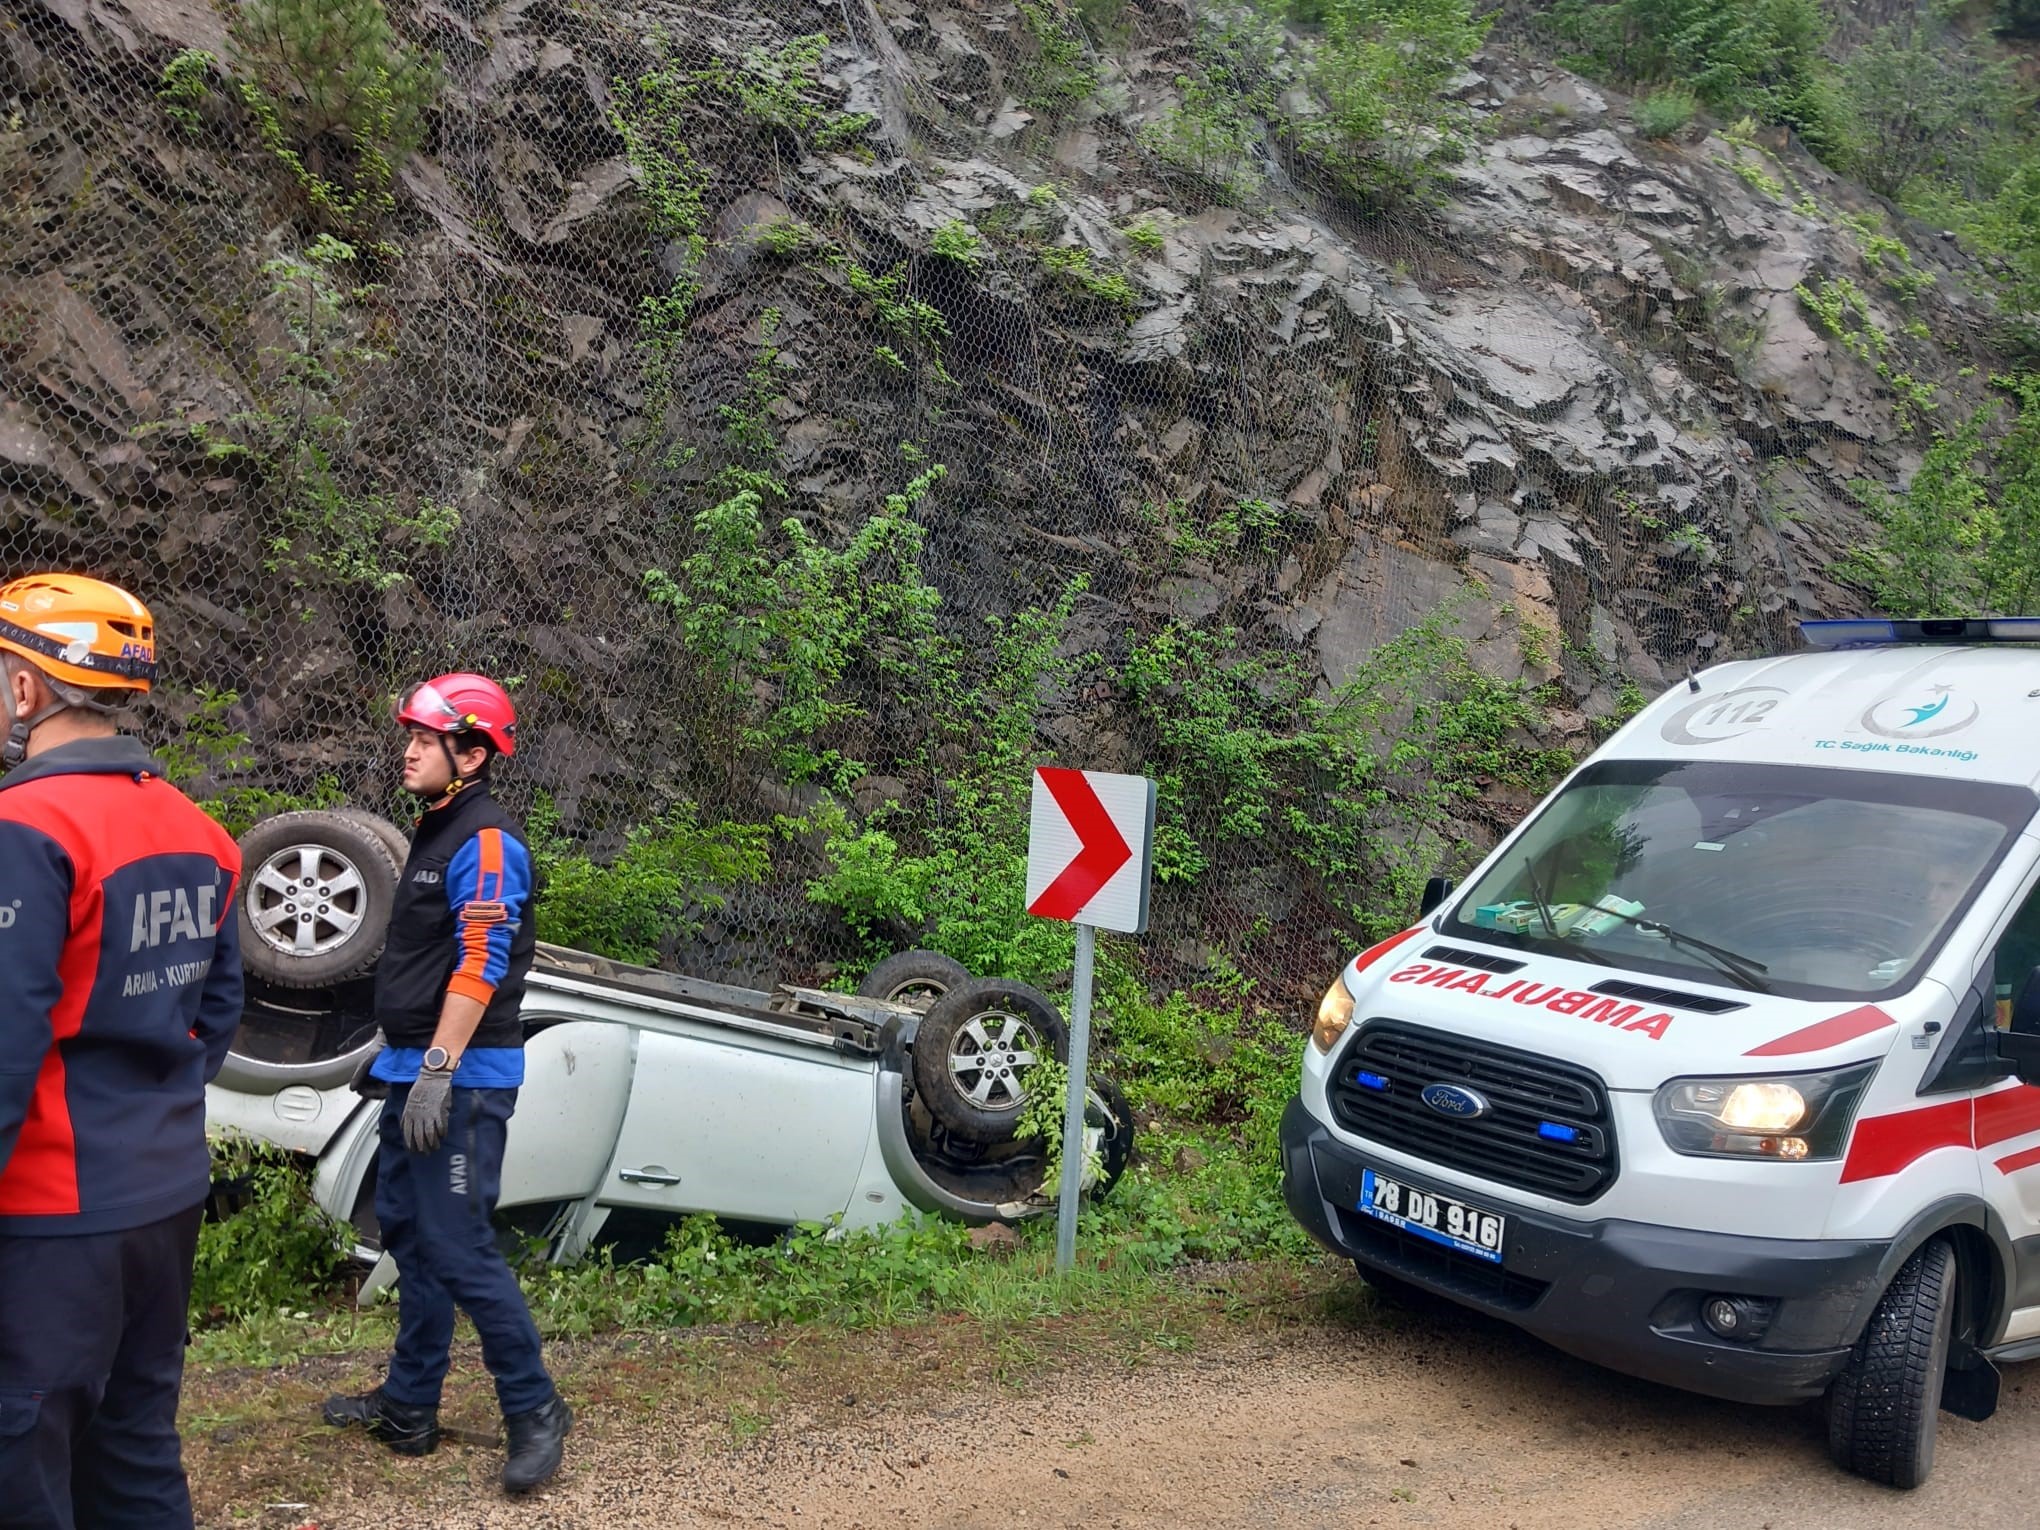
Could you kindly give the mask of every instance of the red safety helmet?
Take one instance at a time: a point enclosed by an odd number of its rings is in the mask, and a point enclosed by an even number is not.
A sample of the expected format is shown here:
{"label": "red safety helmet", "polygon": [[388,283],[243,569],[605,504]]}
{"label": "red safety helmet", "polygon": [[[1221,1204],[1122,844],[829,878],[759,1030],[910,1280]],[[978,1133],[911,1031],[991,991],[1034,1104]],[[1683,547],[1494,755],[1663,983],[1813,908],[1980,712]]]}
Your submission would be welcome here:
{"label": "red safety helmet", "polygon": [[398,705],[395,718],[401,726],[421,728],[443,735],[479,734],[505,757],[515,755],[516,711],[503,687],[486,677],[466,672],[453,672],[416,684],[405,692]]}

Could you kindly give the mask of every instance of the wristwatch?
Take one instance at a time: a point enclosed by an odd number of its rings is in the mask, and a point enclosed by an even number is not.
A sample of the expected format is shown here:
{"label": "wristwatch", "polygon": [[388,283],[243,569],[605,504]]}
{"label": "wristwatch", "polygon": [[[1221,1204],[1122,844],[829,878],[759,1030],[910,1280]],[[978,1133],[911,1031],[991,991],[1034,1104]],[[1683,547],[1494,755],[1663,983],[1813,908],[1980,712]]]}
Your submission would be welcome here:
{"label": "wristwatch", "polygon": [[434,1044],[426,1050],[423,1060],[423,1068],[428,1071],[440,1072],[450,1071],[455,1063],[445,1047]]}

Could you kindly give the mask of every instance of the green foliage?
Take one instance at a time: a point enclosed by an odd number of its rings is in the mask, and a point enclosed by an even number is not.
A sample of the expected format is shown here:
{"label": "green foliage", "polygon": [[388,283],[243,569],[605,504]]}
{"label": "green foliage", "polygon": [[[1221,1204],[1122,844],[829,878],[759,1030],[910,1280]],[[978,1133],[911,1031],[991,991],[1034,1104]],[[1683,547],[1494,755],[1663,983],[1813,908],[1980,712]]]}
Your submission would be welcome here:
{"label": "green foliage", "polygon": [[821,237],[806,223],[791,217],[779,217],[760,227],[754,237],[759,248],[782,258],[797,259],[822,245]]}
{"label": "green foliage", "polygon": [[290,344],[263,347],[255,406],[231,417],[226,425],[156,422],[137,428],[137,436],[179,430],[215,469],[251,478],[265,488],[264,566],[300,587],[323,584],[385,592],[408,578],[411,560],[445,546],[460,523],[456,508],[413,493],[390,494],[358,487],[365,477],[350,455],[353,424],[349,415],[385,354],[362,338],[363,314],[383,289],[358,280],[356,246],[324,233],[305,248],[276,255],[262,265],[271,300]]}
{"label": "green foliage", "polygon": [[1157,253],[1165,247],[1166,235],[1158,223],[1151,216],[1129,226],[1123,231],[1126,238],[1133,247],[1147,254]]}
{"label": "green foliage", "polygon": [[1993,442],[1984,436],[1985,412],[1973,414],[1954,430],[1939,434],[1902,494],[1871,483],[1854,486],[1876,526],[1873,542],[1848,554],[1836,567],[1837,574],[1866,590],[1878,609],[1894,617],[2025,614],[2040,597],[2040,375],[2020,374],[1993,379],[2017,411],[2008,429]]}
{"label": "green foliage", "polygon": [[1845,111],[1823,57],[1830,26],[1818,0],[1559,0],[1547,17],[1557,34],[1577,49],[1576,65],[1631,83],[1684,85],[1704,104],[1725,116],[1749,112],[1763,121],[1791,125],[1823,157],[1839,152],[1846,136]]}
{"label": "green foliage", "polygon": [[1635,113],[1638,130],[1646,137],[1656,139],[1673,137],[1683,132],[1691,123],[1698,110],[1698,99],[1692,91],[1681,85],[1671,85],[1653,91],[1637,103]]}
{"label": "green foliage", "polygon": [[1264,133],[1260,112],[1273,104],[1234,77],[1222,53],[1210,55],[1203,77],[1178,76],[1178,101],[1141,131],[1141,140],[1165,165],[1202,179],[1227,198],[1241,199],[1251,194],[1261,178],[1253,164],[1254,152]]}
{"label": "green foliage", "polygon": [[1017,0],[1022,25],[1035,43],[1035,56],[1023,67],[1024,100],[1033,110],[1053,114],[1066,111],[1087,99],[1097,87],[1099,76],[1088,47],[1080,20],[1065,0]]}
{"label": "green foliage", "polygon": [[397,171],[419,144],[442,84],[438,62],[407,44],[397,33],[381,0],[242,0],[229,22],[233,66],[242,100],[255,118],[262,143],[291,174],[313,212],[338,230],[369,231],[395,207],[390,189]]}
{"label": "green foliage", "polygon": [[1871,366],[1893,392],[1895,417],[1900,428],[1909,430],[1918,417],[1933,413],[1940,407],[1937,387],[1918,379],[1893,361],[1898,351],[1893,337],[1876,321],[1864,292],[1846,276],[1821,281],[1812,287],[1802,283],[1794,290],[1804,306],[1849,353]]}
{"label": "green foliage", "polygon": [[1461,854],[1454,818],[1492,782],[1539,787],[1567,762],[1564,752],[1540,747],[1527,737],[1545,698],[1519,682],[1498,682],[1476,669],[1464,642],[1450,635],[1441,612],[1385,643],[1327,698],[1316,697],[1310,673],[1293,656],[1247,654],[1231,631],[1203,632],[1172,625],[1135,648],[1122,677],[1149,732],[1166,833],[1157,844],[1157,878],[1189,882],[1205,872],[1221,845],[1253,844],[1266,859],[1290,859],[1312,873],[1324,898],[1370,938],[1403,927],[1424,881],[1448,855]]}
{"label": "green foliage", "polygon": [[829,263],[845,275],[853,292],[870,303],[874,316],[893,336],[929,358],[935,375],[944,382],[954,381],[944,365],[942,347],[950,332],[946,319],[936,305],[907,291],[909,267],[903,260],[882,276],[870,271],[840,250],[829,256]]}
{"label": "green foliage", "polygon": [[936,231],[931,244],[931,252],[938,257],[953,261],[968,268],[975,267],[983,257],[983,242],[970,226],[960,220],[952,220]]}
{"label": "green foliage", "polygon": [[845,114],[817,100],[822,60],[830,43],[827,34],[817,33],[795,38],[776,51],[760,47],[747,48],[734,62],[720,59],[691,76],[691,83],[713,96],[734,105],[750,121],[767,130],[787,134],[827,152],[852,146],[874,123],[869,114]]}
{"label": "green foliage", "polygon": [[1299,18],[1322,28],[1303,73],[1325,105],[1325,113],[1290,121],[1290,136],[1350,193],[1388,203],[1426,191],[1442,168],[1454,159],[1469,118],[1467,107],[1444,96],[1445,88],[1485,39],[1490,18],[1475,16],[1469,0],[1291,0],[1290,10]]}
{"label": "green foliage", "polygon": [[894,685],[931,679],[913,661],[932,636],[932,614],[940,599],[918,568],[923,534],[913,509],[946,473],[939,464],[921,474],[887,501],[839,550],[828,547],[797,519],[781,522],[777,549],[767,539],[762,488],[747,485],[695,517],[697,547],[675,575],[653,569],[644,577],[647,598],[673,615],[684,643],[725,685],[742,712],[743,744],[762,751],[792,779],[844,786],[865,770],[830,741],[867,712],[844,681],[854,665]]}
{"label": "green foliage", "polygon": [[236,838],[263,818],[286,812],[338,806],[344,799],[336,780],[324,776],[308,796],[231,782],[226,779],[253,766],[257,761],[248,733],[232,726],[230,714],[241,700],[236,691],[200,687],[192,694],[195,703],[178,734],[158,744],[152,751],[167,781],[188,793],[209,785],[212,793],[195,797],[197,805]]}
{"label": "green foliage", "polygon": [[[1027,1076],[1022,1111],[1014,1133],[1016,1139],[1041,1142],[1047,1159],[1040,1193],[1046,1198],[1059,1201],[1064,1159],[1067,1101],[1070,1084],[1069,1067],[1053,1058],[1043,1058]],[[1103,1174],[1103,1163],[1096,1152],[1086,1151],[1082,1174]]]}
{"label": "green foliage", "polygon": [[769,867],[768,831],[759,826],[722,822],[703,825],[693,804],[684,805],[630,831],[623,849],[609,862],[596,862],[560,833],[559,816],[549,797],[541,796],[526,825],[538,890],[534,908],[540,939],[632,963],[655,964],[669,944],[697,936],[706,917],[726,906],[731,887],[761,880]]}
{"label": "green foliage", "polygon": [[1071,613],[1086,586],[1081,580],[1066,586],[1056,604],[988,622],[982,665],[967,679],[955,654],[933,640],[923,643],[916,667],[925,677],[933,747],[948,743],[961,753],[962,765],[942,779],[920,811],[881,812],[860,826],[839,810],[821,817],[830,869],[808,886],[811,900],[835,908],[874,957],[905,942],[925,945],[951,955],[975,974],[1044,982],[1068,968],[1074,943],[1070,926],[1027,915],[1024,896],[1031,769],[1042,760],[1036,727],[1044,697],[1068,682],[1075,665],[1058,654]]}
{"label": "green foliage", "polygon": [[2010,63],[1996,57],[1979,41],[1967,38],[1942,21],[1915,16],[1909,23],[1883,27],[1848,55],[1842,66],[1842,94],[1853,123],[1845,167],[1878,194],[1897,199],[1921,179],[1958,183],[1969,196],[1978,192],[1977,175],[1991,143],[2010,131],[2021,96]]}
{"label": "green foliage", "polygon": [[638,314],[640,369],[646,392],[645,412],[656,420],[670,404],[694,300],[699,294],[701,266],[707,252],[705,196],[710,179],[687,146],[688,112],[699,87],[696,78],[667,66],[650,69],[634,80],[616,79],[609,116],[636,171],[653,234],[670,242],[676,268],[666,289],[640,298]]}
{"label": "green foliage", "polygon": [[1079,246],[1068,248],[1050,248],[1042,252],[1043,265],[1067,287],[1093,300],[1126,310],[1136,309],[1140,303],[1138,293],[1124,274],[1116,271],[1100,271],[1093,267],[1089,250]]}
{"label": "green foliage", "polygon": [[221,64],[214,54],[201,49],[187,48],[178,52],[162,72],[157,97],[164,105],[165,113],[189,134],[196,134],[202,126],[199,109],[210,95],[211,75]]}
{"label": "green foliage", "polygon": [[195,1322],[219,1317],[242,1318],[258,1312],[308,1307],[334,1284],[346,1258],[347,1231],[327,1218],[311,1199],[302,1166],[283,1150],[236,1136],[213,1143],[214,1181],[239,1184],[249,1203],[222,1220],[208,1220],[199,1231],[190,1309]]}

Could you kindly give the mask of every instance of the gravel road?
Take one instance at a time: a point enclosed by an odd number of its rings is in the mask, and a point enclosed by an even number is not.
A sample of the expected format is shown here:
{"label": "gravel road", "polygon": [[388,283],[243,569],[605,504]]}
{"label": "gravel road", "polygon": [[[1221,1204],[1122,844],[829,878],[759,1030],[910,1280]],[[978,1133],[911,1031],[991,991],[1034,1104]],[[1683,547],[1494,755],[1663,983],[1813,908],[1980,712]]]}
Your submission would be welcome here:
{"label": "gravel road", "polygon": [[414,1527],[833,1526],[985,1527],[1015,1525],[1110,1527],[1429,1526],[1513,1530],[1649,1527],[1653,1530],[1870,1530],[1914,1526],[2009,1530],[2040,1522],[2040,1367],[2010,1370],[2001,1414],[1982,1426],[1944,1416],[1937,1474],[1924,1490],[1900,1495],[1841,1476],[1827,1464],[1820,1410],[1746,1410],[1630,1381],[1571,1360],[1483,1319],[1390,1311],[1367,1325],[1315,1317],[1271,1331],[1217,1331],[1184,1354],[1152,1354],[1137,1364],[1097,1357],[1042,1374],[1020,1387],[990,1382],[892,1407],[808,1400],[738,1442],[727,1420],[593,1409],[571,1443],[570,1472],[539,1500],[511,1505],[492,1486],[498,1457],[489,1449],[449,1446],[425,1473],[367,1449],[309,1512],[263,1523],[391,1530]]}

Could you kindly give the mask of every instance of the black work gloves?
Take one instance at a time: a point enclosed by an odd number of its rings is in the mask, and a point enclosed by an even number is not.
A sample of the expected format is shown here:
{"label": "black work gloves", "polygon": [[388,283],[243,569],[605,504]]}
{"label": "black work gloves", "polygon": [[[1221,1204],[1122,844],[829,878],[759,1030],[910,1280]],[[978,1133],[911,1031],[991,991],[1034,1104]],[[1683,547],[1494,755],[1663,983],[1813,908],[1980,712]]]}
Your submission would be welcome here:
{"label": "black work gloves", "polygon": [[378,1028],[349,1081],[351,1090],[364,1098],[382,1098],[387,1096],[388,1090],[387,1084],[371,1077],[370,1070],[385,1044],[383,1033]]}
{"label": "black work gloves", "polygon": [[444,1140],[449,1122],[453,1081],[453,1071],[422,1069],[412,1087],[401,1117],[401,1131],[406,1148],[415,1153],[426,1154],[436,1151]]}

